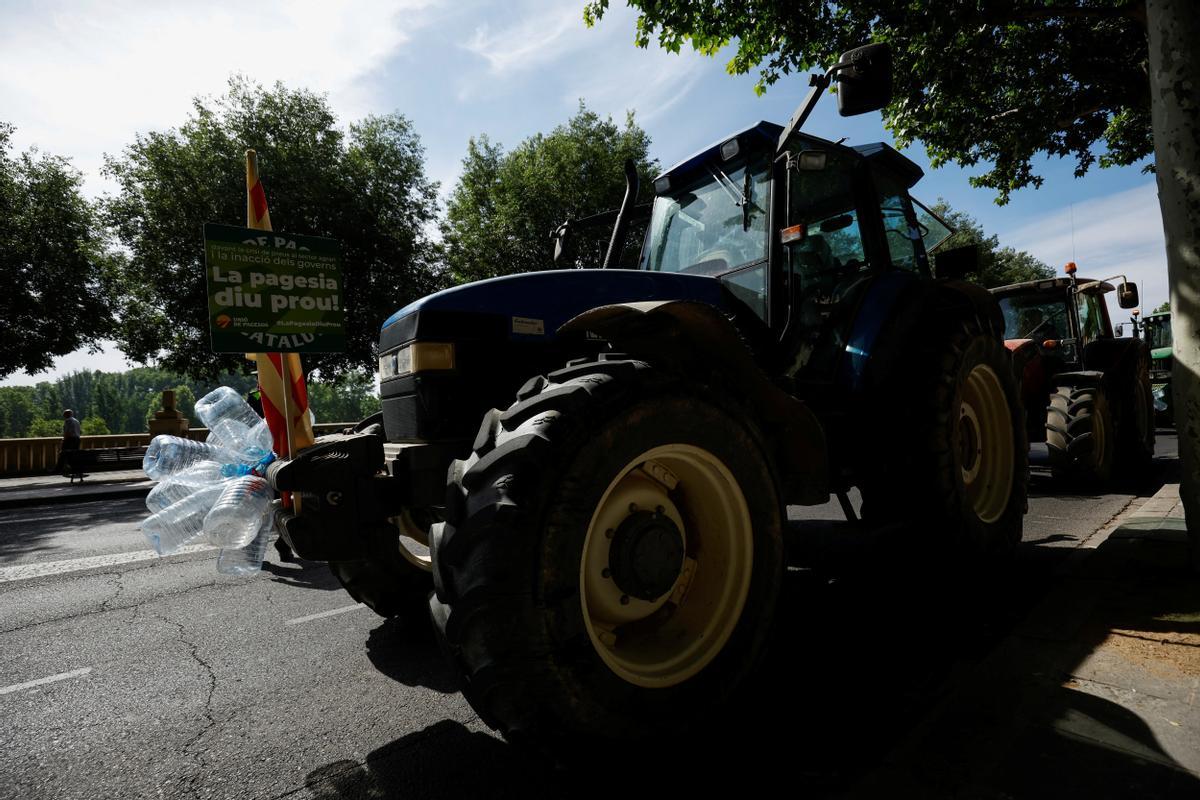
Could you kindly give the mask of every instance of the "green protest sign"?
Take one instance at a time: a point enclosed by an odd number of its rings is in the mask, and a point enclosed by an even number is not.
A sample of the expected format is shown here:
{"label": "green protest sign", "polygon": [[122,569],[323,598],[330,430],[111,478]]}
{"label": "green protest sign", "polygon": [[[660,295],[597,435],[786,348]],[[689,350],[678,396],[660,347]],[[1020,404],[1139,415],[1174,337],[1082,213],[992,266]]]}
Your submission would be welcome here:
{"label": "green protest sign", "polygon": [[345,350],[344,313],[339,243],[332,239],[273,232],[209,223],[204,226],[205,256],[210,328],[213,352],[340,352]]}

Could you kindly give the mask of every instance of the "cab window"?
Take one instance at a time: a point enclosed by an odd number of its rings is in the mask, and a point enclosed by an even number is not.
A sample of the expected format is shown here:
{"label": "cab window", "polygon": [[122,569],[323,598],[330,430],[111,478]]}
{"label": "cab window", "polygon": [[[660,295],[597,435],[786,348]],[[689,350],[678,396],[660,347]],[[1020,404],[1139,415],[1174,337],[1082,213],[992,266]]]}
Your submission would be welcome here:
{"label": "cab window", "polygon": [[642,265],[643,269],[710,275],[719,275],[767,258],[767,209],[769,205],[770,177],[769,166],[763,158],[753,163],[732,168],[723,163],[713,162],[701,169],[702,176],[678,192],[655,198]]}
{"label": "cab window", "polygon": [[1102,298],[1099,294],[1088,292],[1077,295],[1080,330],[1081,338],[1085,344],[1100,338],[1105,328],[1104,322],[1105,318]]}
{"label": "cab window", "polygon": [[875,176],[887,249],[893,267],[916,273],[922,272],[918,256],[917,242],[921,237],[906,190],[890,175],[880,173]]}
{"label": "cab window", "polygon": [[840,281],[868,269],[853,188],[854,165],[846,155],[837,151],[826,152],[821,169],[806,169],[804,160],[800,161],[801,167],[789,169],[788,206],[789,225],[802,227],[799,241],[788,248],[791,272],[799,278],[801,290],[816,288],[827,290]]}

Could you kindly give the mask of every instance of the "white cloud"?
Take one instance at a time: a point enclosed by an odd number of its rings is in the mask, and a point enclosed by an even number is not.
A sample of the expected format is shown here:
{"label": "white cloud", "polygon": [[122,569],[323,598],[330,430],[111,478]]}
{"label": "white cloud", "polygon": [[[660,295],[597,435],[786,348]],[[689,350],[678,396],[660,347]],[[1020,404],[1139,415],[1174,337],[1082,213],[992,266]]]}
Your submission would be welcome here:
{"label": "white cloud", "polygon": [[340,114],[351,117],[368,110],[361,82],[404,45],[422,21],[430,0],[355,2],[349,0],[266,0],[252,4],[223,0],[198,3],[121,0],[87,4],[65,0],[51,0],[21,8],[10,4],[0,11],[0,116],[18,127],[15,144],[21,149],[33,143],[50,152],[70,156],[89,179],[88,190],[95,193],[102,152],[116,153],[139,132],[176,126],[186,118],[194,95],[221,93],[229,76],[237,71],[265,84],[277,81],[330,93]]}
{"label": "white cloud", "polygon": [[577,47],[588,32],[583,22],[581,6],[567,4],[553,13],[534,12],[515,24],[495,32],[486,24],[479,26],[472,37],[463,47],[470,52],[486,60],[494,73],[507,73],[515,70],[528,69],[556,60]]}
{"label": "white cloud", "polygon": [[[1077,262],[1080,276],[1103,278],[1117,274],[1124,274],[1139,285],[1142,309],[1147,312],[1168,299],[1165,243],[1156,185],[1152,180],[1138,187],[1068,206],[999,236],[1002,244],[1025,250],[1054,267],[1061,274],[1062,267],[1070,260]],[[1115,322],[1126,320],[1128,312],[1117,307],[1114,292],[1108,295],[1110,312]]]}
{"label": "white cloud", "polygon": [[100,351],[94,354],[82,349],[56,359],[52,368],[32,375],[22,371],[15,372],[0,380],[0,386],[34,385],[43,381],[53,382],[73,372],[86,371],[121,372],[136,366],[127,360],[113,341],[102,341]]}

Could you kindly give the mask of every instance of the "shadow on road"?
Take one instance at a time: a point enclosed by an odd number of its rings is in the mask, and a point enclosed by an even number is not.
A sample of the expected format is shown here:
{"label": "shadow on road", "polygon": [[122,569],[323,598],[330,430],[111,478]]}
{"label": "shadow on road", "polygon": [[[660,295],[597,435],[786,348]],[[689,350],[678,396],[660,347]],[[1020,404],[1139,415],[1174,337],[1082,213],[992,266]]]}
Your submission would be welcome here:
{"label": "shadow on road", "polygon": [[0,519],[0,565],[35,553],[52,553],[63,548],[46,543],[56,535],[68,531],[80,531],[101,525],[140,524],[149,514],[141,498],[126,498],[74,504],[35,506],[4,510]]}
{"label": "shadow on road", "polygon": [[290,586],[328,591],[342,589],[341,585],[329,570],[326,562],[315,562],[301,559],[287,564],[278,563],[278,557],[274,549],[269,549],[262,567],[263,571],[273,575],[272,581]]}
{"label": "shadow on road", "polygon": [[407,686],[423,686],[444,694],[458,691],[457,680],[447,667],[442,654],[435,641],[431,626],[426,619],[408,622],[393,618],[388,619],[370,632],[366,645],[368,658],[381,673]]}
{"label": "shadow on road", "polygon": [[[309,791],[317,798],[573,796],[744,793],[768,778],[787,781],[792,791],[818,797],[979,796],[980,780],[999,775],[995,796],[1200,797],[1200,783],[1171,759],[1144,720],[1127,707],[1071,687],[1070,674],[1118,623],[1100,625],[1087,635],[1043,640],[1037,631],[1011,636],[1061,578],[1055,571],[1069,551],[1025,542],[1011,567],[990,573],[947,569],[894,536],[866,534],[830,538],[828,523],[794,523],[787,538],[803,567],[788,567],[770,651],[758,675],[733,705],[718,715],[697,722],[684,734],[563,754],[570,768],[554,769],[495,738],[447,721],[404,737],[370,754],[364,763],[336,761],[309,774]],[[433,644],[414,644],[399,623],[387,622],[372,632],[367,648],[377,668],[403,683],[453,691],[453,685]],[[1135,617],[1157,619],[1170,632],[1200,631],[1200,595],[1166,598],[1150,592]]]}

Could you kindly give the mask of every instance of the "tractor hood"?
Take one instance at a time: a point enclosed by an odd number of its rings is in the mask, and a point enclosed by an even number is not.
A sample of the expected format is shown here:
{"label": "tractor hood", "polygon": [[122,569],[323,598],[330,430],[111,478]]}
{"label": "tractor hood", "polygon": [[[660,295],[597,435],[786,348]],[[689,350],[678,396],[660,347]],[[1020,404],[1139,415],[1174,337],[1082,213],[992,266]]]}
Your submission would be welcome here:
{"label": "tractor hood", "polygon": [[1166,347],[1156,348],[1151,351],[1152,360],[1160,360],[1172,357],[1173,355],[1173,349],[1170,345]]}
{"label": "tractor hood", "polygon": [[412,303],[393,314],[381,327],[380,352],[413,340],[509,339],[523,341],[548,341],[554,339],[560,326],[577,315],[596,307],[618,303],[661,300],[694,300],[724,309],[729,302],[719,281],[713,277],[638,270],[571,269],[519,274],[474,282],[435,293]]}

